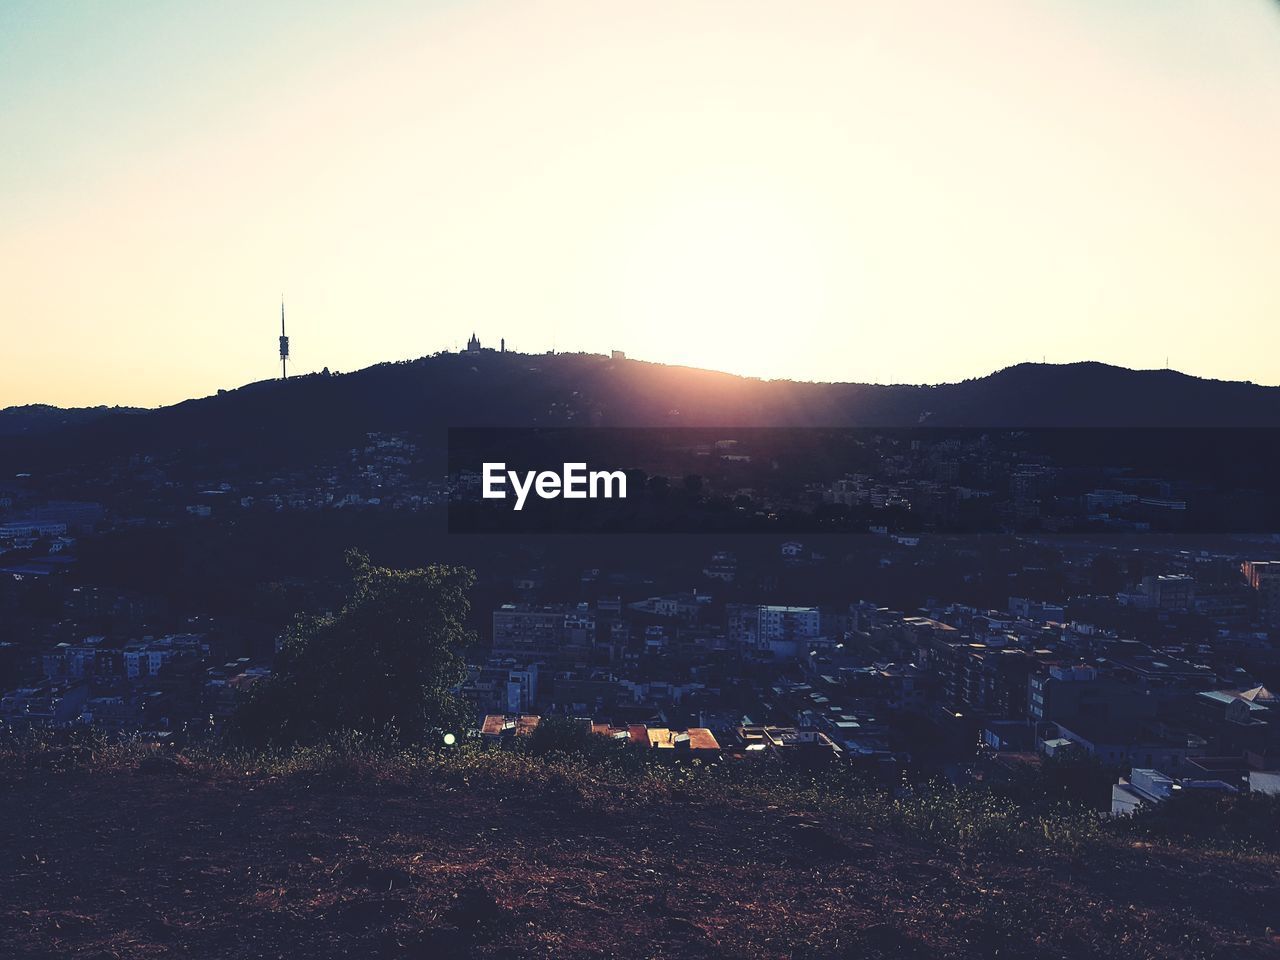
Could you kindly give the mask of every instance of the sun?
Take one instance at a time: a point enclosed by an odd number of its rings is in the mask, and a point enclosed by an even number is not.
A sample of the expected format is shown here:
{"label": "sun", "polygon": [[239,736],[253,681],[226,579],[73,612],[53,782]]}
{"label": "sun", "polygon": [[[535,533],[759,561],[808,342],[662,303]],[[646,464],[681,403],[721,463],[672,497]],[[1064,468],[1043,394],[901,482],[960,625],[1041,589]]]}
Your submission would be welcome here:
{"label": "sun", "polygon": [[834,281],[828,243],[830,227],[806,200],[766,179],[731,179],[721,183],[702,183],[669,193],[662,202],[637,213],[622,245],[618,311],[629,330],[634,350],[653,359],[771,378],[806,366],[793,362],[813,347],[802,331],[818,328],[831,318]]}

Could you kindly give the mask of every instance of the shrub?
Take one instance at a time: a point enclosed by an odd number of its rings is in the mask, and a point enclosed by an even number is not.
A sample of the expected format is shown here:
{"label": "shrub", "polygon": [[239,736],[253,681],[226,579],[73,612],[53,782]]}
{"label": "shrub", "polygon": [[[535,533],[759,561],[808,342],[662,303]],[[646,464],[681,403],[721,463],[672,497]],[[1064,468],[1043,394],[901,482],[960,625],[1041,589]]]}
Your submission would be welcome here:
{"label": "shrub", "polygon": [[273,676],[259,684],[228,726],[229,741],[246,745],[313,744],[334,733],[352,731],[416,743],[436,737],[441,728],[461,729],[467,716],[465,705],[452,690],[466,676],[462,652],[472,638],[465,625],[474,573],[462,567],[433,565],[423,569],[401,571],[372,566],[362,553],[348,554],[353,576],[352,596],[336,615],[300,617],[288,633]]}

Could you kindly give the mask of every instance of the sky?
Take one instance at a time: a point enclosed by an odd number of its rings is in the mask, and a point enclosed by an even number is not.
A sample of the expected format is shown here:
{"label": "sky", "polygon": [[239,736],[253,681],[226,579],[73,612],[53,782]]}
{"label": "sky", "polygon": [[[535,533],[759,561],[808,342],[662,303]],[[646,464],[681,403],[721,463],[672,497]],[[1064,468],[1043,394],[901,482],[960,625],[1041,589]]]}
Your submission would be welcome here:
{"label": "sky", "polygon": [[1202,376],[1280,384],[1280,4],[1272,0],[808,0],[803,4],[738,0],[452,0],[272,0],[122,0],[112,3],[7,0],[0,4],[0,403],[160,405],[275,376],[280,296],[285,296],[295,371],[345,370],[462,347],[470,334],[523,351],[606,351],[769,378],[910,383],[958,381],[1022,361],[1100,360],[1143,369],[1168,365]]}

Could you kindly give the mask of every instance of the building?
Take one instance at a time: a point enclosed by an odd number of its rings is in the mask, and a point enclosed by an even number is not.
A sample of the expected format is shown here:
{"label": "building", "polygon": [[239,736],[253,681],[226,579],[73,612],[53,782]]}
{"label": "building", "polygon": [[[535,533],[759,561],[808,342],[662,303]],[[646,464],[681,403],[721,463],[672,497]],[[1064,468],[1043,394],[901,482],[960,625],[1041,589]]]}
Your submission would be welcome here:
{"label": "building", "polygon": [[710,597],[696,592],[684,592],[673,594],[651,597],[628,604],[628,609],[635,612],[656,616],[691,621],[697,618]]}
{"label": "building", "polygon": [[11,691],[0,698],[0,720],[16,726],[47,727],[64,727],[75,721],[79,716],[88,698],[89,684],[82,680],[52,680],[33,687],[26,687]]}
{"label": "building", "polygon": [[485,743],[507,745],[515,736],[528,736],[535,730],[541,718],[536,715],[517,715],[495,714],[485,716],[481,726],[481,736]]}
{"label": "building", "polygon": [[27,518],[38,523],[63,523],[69,532],[78,533],[91,533],[104,516],[104,510],[101,504],[94,502],[52,500],[33,507],[26,514]]}
{"label": "building", "polygon": [[52,520],[39,520],[29,519],[12,521],[0,524],[0,541],[10,541],[60,537],[67,534],[67,522]]}
{"label": "building", "polygon": [[1190,758],[1208,756],[1208,743],[1201,737],[1188,731],[1172,729],[1162,724],[1149,722],[1112,722],[1081,718],[1068,725],[1057,723],[1057,736],[1052,740],[1068,740],[1102,763],[1115,767],[1153,767],[1158,764],[1162,769],[1175,773],[1184,771]]}
{"label": "building", "polygon": [[484,665],[468,667],[468,677],[462,686],[461,693],[473,706],[488,713],[520,714],[529,712],[537,705],[539,694],[539,663],[523,664],[512,658],[490,658]]}
{"label": "building", "polygon": [[1280,759],[1280,699],[1265,686],[1258,685],[1245,690],[1222,690],[1200,691],[1187,704],[1187,715],[1198,731],[1211,742],[1217,754],[1247,758],[1254,766],[1265,767]]}
{"label": "building", "polygon": [[646,743],[650,749],[662,751],[670,750],[678,752],[719,753],[720,745],[710,730],[705,728],[691,728],[682,731],[661,727],[650,727],[643,725],[634,725],[628,729],[632,742]]}
{"label": "building", "polygon": [[94,697],[87,700],[76,722],[80,724],[93,726],[100,729],[122,730],[141,726],[140,713],[135,705],[123,695]]}
{"label": "building", "polygon": [[125,674],[131,680],[158,676],[165,666],[179,659],[197,660],[208,656],[210,648],[203,635],[193,634],[178,634],[126,645],[123,651]]}
{"label": "building", "polygon": [[[493,348],[484,348],[474,330],[467,342],[466,348],[462,353],[468,355],[474,355],[482,353],[495,353]],[[505,353],[505,338],[500,339],[500,347],[498,352]]]}
{"label": "building", "polygon": [[1039,622],[1048,622],[1061,623],[1066,621],[1065,607],[1060,604],[1035,601],[1027,598],[1017,597],[1010,597],[1008,601],[1008,609],[1010,614],[1019,618]]}
{"label": "building", "polygon": [[714,579],[726,583],[731,583],[736,579],[737,571],[737,559],[734,553],[726,551],[717,551],[712,556],[709,562],[703,569],[703,575],[709,579]]}
{"label": "building", "polygon": [[930,688],[935,685],[931,676],[913,664],[884,663],[867,666],[851,667],[840,667],[838,675],[844,690],[853,698],[875,704],[883,709],[895,712],[922,713],[926,711],[929,698]]}
{"label": "building", "polygon": [[1112,788],[1112,816],[1130,815],[1142,808],[1165,803],[1180,792],[1196,790],[1226,793],[1237,793],[1236,788],[1222,780],[1212,779],[1174,778],[1151,768],[1133,768],[1128,777],[1122,777]]}
{"label": "building", "polygon": [[1140,607],[1163,611],[1185,611],[1193,608],[1196,594],[1196,580],[1188,574],[1167,574],[1155,576],[1150,575],[1143,577],[1138,594],[1130,597],[1131,603]]}
{"label": "building", "polygon": [[992,720],[985,724],[982,733],[983,744],[989,749],[998,752],[1010,752],[1027,753],[1033,748],[1033,729],[1025,721],[1011,720]]}
{"label": "building", "polygon": [[767,757],[802,766],[816,766],[841,759],[845,751],[825,734],[813,728],[772,726],[768,725],[743,725],[736,728],[733,749],[738,756],[746,758]]}
{"label": "building", "polygon": [[1095,665],[1078,664],[1072,666],[1056,665],[1032,673],[1028,679],[1028,717],[1035,722],[1069,723],[1084,717],[1107,721],[1125,721],[1154,716],[1157,705],[1153,699],[1141,696],[1136,688],[1100,671]]}
{"label": "building", "polygon": [[552,660],[565,654],[571,645],[589,649],[594,641],[595,625],[593,615],[584,605],[556,605],[504,604],[492,614],[492,653],[495,658],[504,659],[509,658],[522,663],[529,663],[541,660]]}
{"label": "building", "polygon": [[61,642],[41,657],[43,675],[47,678],[88,678],[117,676],[123,673],[121,651],[105,646],[105,638],[101,636],[91,636],[76,644]]}
{"label": "building", "polygon": [[1191,663],[1173,657],[1142,654],[1115,658],[1111,664],[1118,678],[1131,683],[1142,693],[1164,701],[1182,694],[1213,688],[1216,684],[1216,676],[1210,667]]}
{"label": "building", "polygon": [[253,666],[250,658],[245,657],[227,663],[220,667],[206,668],[203,684],[203,704],[209,715],[219,720],[232,716],[248,697],[254,685],[270,677],[271,669],[263,665]]}
{"label": "building", "polygon": [[[670,753],[674,756],[684,753],[695,753],[708,759],[719,755],[720,745],[711,731],[701,727],[682,730],[639,723],[620,726],[587,718],[576,718],[573,722],[593,734],[627,742],[635,747]],[[481,736],[487,743],[508,744],[513,737],[531,735],[540,723],[541,716],[532,714],[493,714],[485,717],[481,727]]]}
{"label": "building", "polygon": [[1272,626],[1280,626],[1280,561],[1245,561],[1240,568],[1250,588],[1257,592],[1259,610],[1266,622]]}
{"label": "building", "polygon": [[731,604],[728,611],[728,629],[730,641],[745,649],[769,659],[793,660],[808,652],[816,640],[822,636],[822,616],[818,607]]}

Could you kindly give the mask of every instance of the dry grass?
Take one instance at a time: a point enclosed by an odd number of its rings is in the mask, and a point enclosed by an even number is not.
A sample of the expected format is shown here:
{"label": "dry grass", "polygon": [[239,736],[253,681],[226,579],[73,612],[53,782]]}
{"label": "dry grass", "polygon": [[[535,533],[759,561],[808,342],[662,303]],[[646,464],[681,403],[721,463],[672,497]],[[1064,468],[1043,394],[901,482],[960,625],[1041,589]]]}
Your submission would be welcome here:
{"label": "dry grass", "polygon": [[931,799],[895,809],[816,791],[662,770],[625,771],[510,754],[387,752],[351,743],[270,757],[193,752],[176,758],[137,744],[92,746],[73,755],[10,749],[0,755],[0,851],[0,938],[6,957],[673,957],[1153,957],[1280,956],[1268,927],[1280,927],[1280,891],[1275,860],[1172,848],[1103,834],[1058,848],[1050,836],[1032,848],[1009,846],[1035,825],[1006,829],[1007,810],[988,810],[998,827],[956,828],[959,800]]}

